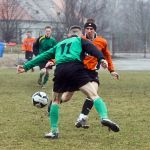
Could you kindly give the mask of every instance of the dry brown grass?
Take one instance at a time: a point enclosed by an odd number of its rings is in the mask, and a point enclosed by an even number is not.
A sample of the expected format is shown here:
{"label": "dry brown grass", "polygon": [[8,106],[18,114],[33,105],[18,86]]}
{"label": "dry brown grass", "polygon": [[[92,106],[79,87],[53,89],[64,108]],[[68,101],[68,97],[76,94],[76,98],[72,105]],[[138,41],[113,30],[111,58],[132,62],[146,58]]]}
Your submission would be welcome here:
{"label": "dry brown grass", "polygon": [[5,69],[0,68],[0,144],[0,150],[72,150],[150,150],[150,137],[149,133],[150,129],[150,118],[149,120],[150,112],[150,91],[150,71],[138,71],[140,72],[128,71],[120,71],[120,81],[112,80],[108,72],[100,72],[101,85],[99,89],[100,94],[104,100],[108,108],[110,118],[117,122],[120,126],[121,130],[119,133],[109,132],[107,128],[101,126],[96,112],[94,108],[90,112],[88,121],[90,126],[88,130],[82,129],[78,129],[74,127],[74,123],[81,110],[84,98],[85,98],[81,92],[76,92],[70,102],[60,104],[60,118],[59,122],[60,136],[59,140],[48,140],[43,138],[45,132],[49,132],[49,120],[47,116],[47,107],[40,109],[38,109],[32,105],[31,98],[33,93],[40,90],[45,91],[49,96],[51,98],[53,72],[52,72],[46,89],[40,89],[37,83],[38,72],[29,72],[22,74],[16,74],[16,69],[3,68]]}

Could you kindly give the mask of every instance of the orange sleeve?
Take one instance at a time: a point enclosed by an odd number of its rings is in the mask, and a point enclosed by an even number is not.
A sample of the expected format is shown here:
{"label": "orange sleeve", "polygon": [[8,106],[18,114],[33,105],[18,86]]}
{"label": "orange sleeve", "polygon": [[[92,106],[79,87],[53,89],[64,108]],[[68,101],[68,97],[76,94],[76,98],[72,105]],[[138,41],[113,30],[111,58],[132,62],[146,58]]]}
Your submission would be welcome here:
{"label": "orange sleeve", "polygon": [[[101,51],[102,51],[104,57],[108,63],[108,69],[110,72],[114,71],[114,67],[111,56],[110,52],[107,45],[107,40],[99,36],[98,36],[91,42]],[[85,68],[89,69],[90,70],[95,70],[98,63],[97,58],[93,57],[94,56],[87,55],[83,61],[83,62],[85,66]],[[81,38],[86,39],[86,37],[84,36]]]}
{"label": "orange sleeve", "polygon": [[103,52],[104,57],[108,63],[108,69],[110,72],[114,71],[114,67],[111,56],[110,52],[107,46],[105,47],[107,48],[102,49],[102,54]]}
{"label": "orange sleeve", "polygon": [[97,37],[97,41],[96,39],[93,43],[97,48],[101,49],[102,53],[103,53],[104,57],[108,63],[108,69],[110,72],[114,71],[114,66],[112,61],[111,54],[108,48],[107,41],[107,40],[101,37]]}

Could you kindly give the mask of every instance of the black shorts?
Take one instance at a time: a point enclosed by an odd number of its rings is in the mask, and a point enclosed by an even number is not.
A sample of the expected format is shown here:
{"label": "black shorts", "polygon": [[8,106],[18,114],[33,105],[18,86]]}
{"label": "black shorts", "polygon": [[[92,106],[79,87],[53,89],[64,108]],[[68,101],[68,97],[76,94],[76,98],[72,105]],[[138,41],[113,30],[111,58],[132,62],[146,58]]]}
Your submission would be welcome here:
{"label": "black shorts", "polygon": [[53,77],[54,84],[53,91],[55,92],[62,93],[67,91],[71,92],[79,90],[79,88],[88,83],[89,82],[93,81],[92,80],[87,73],[86,69],[85,69],[83,64],[79,62],[68,62],[70,63],[65,63],[57,65],[54,74],[54,79]]}
{"label": "black shorts", "polygon": [[29,60],[27,61],[32,60],[33,56],[33,52],[29,51],[25,51],[25,59]]}
{"label": "black shorts", "polygon": [[92,80],[93,81],[98,83],[98,86],[100,84],[99,79],[98,72],[97,72],[94,70],[90,70],[86,69],[88,74]]}

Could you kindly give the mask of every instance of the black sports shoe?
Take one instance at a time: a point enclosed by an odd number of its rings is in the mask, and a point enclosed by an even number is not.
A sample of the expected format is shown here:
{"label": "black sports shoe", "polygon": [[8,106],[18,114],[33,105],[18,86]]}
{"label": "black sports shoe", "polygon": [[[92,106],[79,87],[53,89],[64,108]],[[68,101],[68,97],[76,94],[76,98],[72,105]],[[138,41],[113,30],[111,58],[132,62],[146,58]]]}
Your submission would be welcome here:
{"label": "black sports shoe", "polygon": [[59,133],[55,132],[56,133],[50,132],[48,133],[46,133],[44,137],[50,139],[58,139],[59,137]]}
{"label": "black sports shoe", "polygon": [[110,120],[108,119],[102,119],[101,124],[108,127],[109,129],[110,130],[111,130],[115,132],[119,132],[120,129],[118,125]]}
{"label": "black sports shoe", "polygon": [[81,128],[88,129],[89,127],[88,123],[87,125],[87,120],[83,119],[79,120],[75,123],[75,125],[77,128]]}
{"label": "black sports shoe", "polygon": [[48,110],[47,108],[48,115],[49,117],[50,113],[50,112],[52,101],[50,101],[50,103],[48,105]]}

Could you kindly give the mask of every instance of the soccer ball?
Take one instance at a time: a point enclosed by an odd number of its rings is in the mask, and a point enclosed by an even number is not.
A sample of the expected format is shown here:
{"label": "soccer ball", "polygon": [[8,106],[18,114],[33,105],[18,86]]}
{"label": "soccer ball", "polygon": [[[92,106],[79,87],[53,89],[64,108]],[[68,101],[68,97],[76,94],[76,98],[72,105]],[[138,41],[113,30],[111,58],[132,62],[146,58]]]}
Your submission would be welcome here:
{"label": "soccer ball", "polygon": [[47,94],[44,92],[37,92],[33,94],[32,97],[32,101],[33,105],[39,108],[41,108],[45,107],[48,103],[49,100]]}

